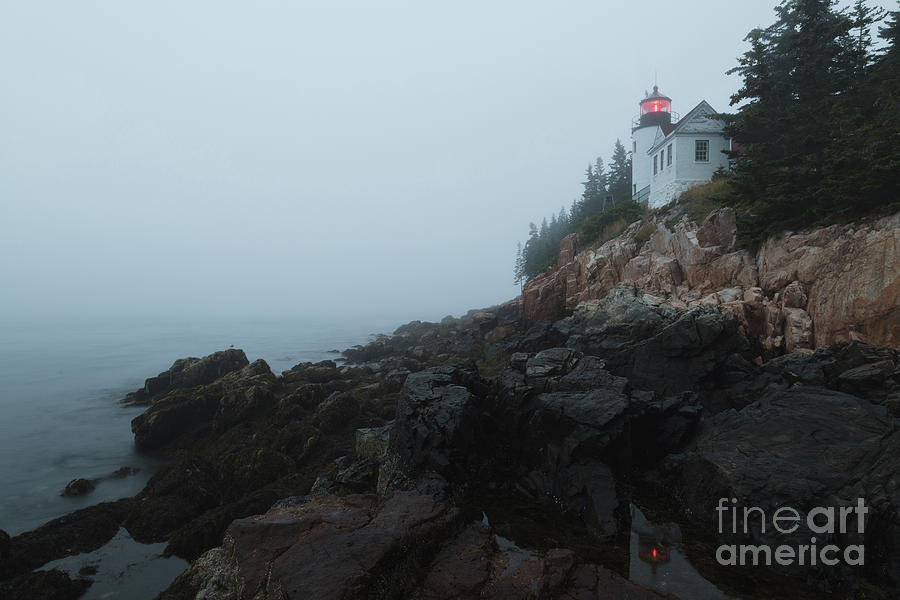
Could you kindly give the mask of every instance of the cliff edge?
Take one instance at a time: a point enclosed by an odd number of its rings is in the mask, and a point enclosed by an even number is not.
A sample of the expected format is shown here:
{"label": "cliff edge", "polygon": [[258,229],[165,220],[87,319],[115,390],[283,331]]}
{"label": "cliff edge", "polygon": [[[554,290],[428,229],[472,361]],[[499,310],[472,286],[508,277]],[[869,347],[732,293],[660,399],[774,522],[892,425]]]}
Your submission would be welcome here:
{"label": "cliff edge", "polygon": [[769,239],[754,253],[738,247],[735,211],[727,207],[714,211],[698,224],[685,215],[673,224],[671,215],[659,214],[649,218],[653,230],[648,238],[637,233],[647,230],[646,222],[634,222],[618,236],[595,247],[581,247],[576,233],[561,241],[557,266],[527,282],[522,293],[524,317],[532,321],[553,321],[570,314],[581,303],[602,299],[619,283],[632,283],[649,294],[652,301],[681,308],[696,306],[717,306],[740,317],[742,331],[766,357],[794,351],[808,351],[837,342],[856,340],[895,347],[900,344],[900,212],[870,223],[839,225],[783,234]]}

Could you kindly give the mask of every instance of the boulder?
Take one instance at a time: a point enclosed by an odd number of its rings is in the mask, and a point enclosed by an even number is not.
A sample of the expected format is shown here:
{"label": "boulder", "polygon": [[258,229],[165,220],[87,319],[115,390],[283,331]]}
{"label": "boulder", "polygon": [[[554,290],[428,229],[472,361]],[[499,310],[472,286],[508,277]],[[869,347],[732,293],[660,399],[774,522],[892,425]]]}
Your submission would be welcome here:
{"label": "boulder", "polygon": [[144,387],[128,394],[122,402],[129,404],[148,404],[176,389],[190,388],[211,383],[226,374],[246,366],[249,362],[242,349],[229,349],[223,351],[219,351],[202,358],[189,357],[176,360],[170,368],[156,376],[146,379]]}
{"label": "boulder", "polygon": [[3,540],[0,534],[0,558],[5,554],[5,560],[0,560],[0,580],[8,579],[31,571],[50,561],[72,554],[94,551],[115,536],[131,507],[132,499],[124,499],[113,502],[105,502],[75,511],[65,516],[53,520],[34,530]]}
{"label": "boulder", "polygon": [[277,382],[265,361],[258,360],[253,363],[230,373],[215,382],[192,389],[176,389],[157,400],[143,413],[132,420],[132,428],[137,446],[144,450],[156,449],[198,428],[214,427],[218,431],[223,431],[272,405],[273,397],[272,390]]}
{"label": "boulder", "polygon": [[68,496],[72,497],[87,494],[95,489],[94,483],[90,480],[82,478],[71,480],[65,487],[65,488],[61,494],[63,496]]}
{"label": "boulder", "polygon": [[568,371],[575,362],[580,358],[580,354],[568,348],[552,348],[540,352],[527,360],[526,365],[525,372],[527,380],[535,380],[557,375],[562,375]]}
{"label": "boulder", "polygon": [[462,436],[471,436],[475,433],[461,426],[473,397],[466,385],[474,380],[475,376],[455,367],[449,366],[433,368],[411,374],[407,377],[396,411],[396,415],[379,477],[378,488],[380,493],[408,483],[416,472],[431,470],[447,475],[450,470],[465,468],[454,457],[465,450],[467,443]]}
{"label": "boulder", "polygon": [[539,553],[523,549],[493,535],[489,527],[481,523],[472,523],[442,549],[431,564],[417,596],[423,600],[438,600],[481,599],[502,600],[516,598],[615,598],[634,600],[656,600],[673,597],[629,582],[618,575],[598,565],[580,563],[572,550],[555,548]]}
{"label": "boulder", "polygon": [[91,585],[92,581],[81,578],[71,579],[67,573],[54,569],[55,570],[36,571],[16,578],[10,581],[0,582],[0,596],[6,600],[75,600],[83,596],[85,592]]}
{"label": "boulder", "polygon": [[[819,544],[865,543],[867,547],[865,572],[879,579],[888,576],[896,587],[900,582],[900,531],[900,484],[895,476],[900,448],[900,438],[895,421],[884,409],[865,400],[836,391],[799,385],[770,393],[740,410],[726,410],[706,421],[699,436],[687,452],[669,457],[662,464],[664,485],[684,516],[704,531],[715,533],[718,528],[716,506],[721,498],[737,498],[740,506],[758,506],[771,516],[783,504],[797,509],[804,520],[811,507],[854,506],[861,497],[870,510],[863,535],[816,534]],[[779,534],[770,527],[763,534],[757,526],[746,543],[795,545],[808,543],[810,531],[804,527],[789,535]],[[793,570],[814,572],[837,588],[853,587],[853,576],[842,569],[793,566]],[[728,534],[716,543],[730,543]]]}
{"label": "boulder", "polygon": [[412,591],[407,570],[413,568],[409,563],[422,553],[432,552],[451,531],[458,517],[458,512],[428,496],[399,492],[381,503],[375,496],[353,495],[342,498],[331,496],[312,497],[293,506],[279,506],[260,516],[237,520],[228,527],[222,548],[212,550],[199,559],[183,578],[204,597],[244,597],[337,600],[378,591],[382,597],[408,597]]}
{"label": "boulder", "polygon": [[387,453],[390,434],[393,427],[393,422],[381,427],[357,429],[355,450],[357,458],[378,461],[384,458],[385,454]]}

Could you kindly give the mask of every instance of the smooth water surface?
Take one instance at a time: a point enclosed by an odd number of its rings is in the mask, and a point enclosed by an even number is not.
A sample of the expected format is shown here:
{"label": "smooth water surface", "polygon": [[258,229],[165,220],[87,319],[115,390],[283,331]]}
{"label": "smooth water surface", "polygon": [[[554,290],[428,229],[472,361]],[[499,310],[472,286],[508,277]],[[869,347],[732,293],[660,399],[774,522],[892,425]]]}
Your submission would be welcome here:
{"label": "smooth water surface", "polygon": [[[388,319],[328,321],[305,318],[234,319],[213,317],[166,319],[129,319],[121,318],[0,322],[0,528],[14,535],[81,507],[138,493],[160,463],[135,451],[129,422],[144,408],[121,406],[118,401],[128,392],[143,386],[143,380],[169,368],[175,359],[188,356],[200,357],[231,346],[243,349],[250,361],[263,357],[277,375],[299,362],[338,358],[329,351],[367,342],[368,334],[394,331],[401,321]],[[76,478],[103,478],[122,466],[138,467],[140,473],[120,479],[102,479],[93,492],[77,498],[60,497],[66,483]]]}

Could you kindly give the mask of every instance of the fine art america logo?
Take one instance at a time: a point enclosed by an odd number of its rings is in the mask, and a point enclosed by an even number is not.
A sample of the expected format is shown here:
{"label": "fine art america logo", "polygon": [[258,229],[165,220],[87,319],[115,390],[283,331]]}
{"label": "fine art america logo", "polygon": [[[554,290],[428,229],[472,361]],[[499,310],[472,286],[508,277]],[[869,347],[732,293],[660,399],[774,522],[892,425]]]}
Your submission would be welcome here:
{"label": "fine art america logo", "polygon": [[816,535],[825,536],[830,539],[836,534],[864,534],[865,516],[870,509],[865,506],[863,498],[858,498],[856,506],[823,506],[812,508],[803,519],[799,511],[789,506],[780,507],[769,515],[760,507],[748,506],[738,507],[736,498],[720,498],[717,506],[719,534],[751,534],[751,524],[763,534],[793,534],[803,527],[801,534],[808,533],[810,542],[794,545],[784,544],[773,546],[765,544],[755,545],[720,545],[715,554],[719,564],[726,566],[741,565],[805,565],[814,566],[819,564],[833,566],[841,562],[853,566],[864,565],[864,544],[849,544],[841,548],[834,544],[821,544]]}

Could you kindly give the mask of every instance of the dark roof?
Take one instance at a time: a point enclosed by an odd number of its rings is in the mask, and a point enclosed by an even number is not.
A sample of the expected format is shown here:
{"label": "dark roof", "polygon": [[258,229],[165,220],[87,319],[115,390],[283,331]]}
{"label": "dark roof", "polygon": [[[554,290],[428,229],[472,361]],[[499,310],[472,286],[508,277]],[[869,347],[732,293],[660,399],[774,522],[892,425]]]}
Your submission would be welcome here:
{"label": "dark roof", "polygon": [[645,97],[638,103],[641,104],[650,100],[657,99],[662,99],[667,100],[671,102],[671,98],[664,95],[659,92],[658,86],[654,85],[652,94],[645,94]]}
{"label": "dark roof", "polygon": [[677,127],[677,123],[664,123],[659,125],[662,130],[665,137],[667,136]]}

